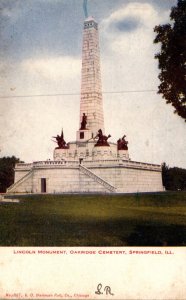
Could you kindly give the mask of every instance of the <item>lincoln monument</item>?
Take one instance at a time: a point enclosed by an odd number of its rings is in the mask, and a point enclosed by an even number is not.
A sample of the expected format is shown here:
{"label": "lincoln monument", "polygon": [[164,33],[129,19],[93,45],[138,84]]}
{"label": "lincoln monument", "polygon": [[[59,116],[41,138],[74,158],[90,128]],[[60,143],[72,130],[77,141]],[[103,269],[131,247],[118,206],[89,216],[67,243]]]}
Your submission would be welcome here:
{"label": "lincoln monument", "polygon": [[104,121],[103,104],[101,78],[98,24],[93,17],[88,16],[86,9],[83,31],[82,59],[81,82],[80,116],[76,134],[76,140],[71,142],[66,142],[63,131],[58,135],[53,136],[56,146],[53,153],[53,160],[41,161],[36,161],[32,163],[18,163],[15,167],[15,180],[13,185],[8,188],[7,193],[52,193],[75,192],[80,193],[87,192],[120,193],[147,192],[152,192],[163,191],[162,181],[161,166],[153,164],[132,161],[129,155],[127,138],[125,134],[117,139],[115,143],[109,141],[112,133],[105,132]]}

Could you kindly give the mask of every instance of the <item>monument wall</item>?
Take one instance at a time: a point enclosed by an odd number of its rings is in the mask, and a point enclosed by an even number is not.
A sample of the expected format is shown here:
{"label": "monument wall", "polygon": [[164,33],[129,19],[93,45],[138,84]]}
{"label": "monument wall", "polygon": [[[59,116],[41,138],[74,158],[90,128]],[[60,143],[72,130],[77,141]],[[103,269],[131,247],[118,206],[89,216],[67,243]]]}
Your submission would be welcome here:
{"label": "monument wall", "polygon": [[[129,162],[130,165],[122,165],[122,160],[120,165],[111,160],[109,165],[107,161],[98,162],[86,162],[86,168],[90,173],[89,175],[85,174],[79,166],[78,161],[74,162],[74,166],[72,166],[72,162],[67,163],[46,162],[39,162],[27,172],[27,174],[10,188],[8,192],[17,193],[42,193],[41,181],[45,179],[46,189],[45,193],[82,192],[111,192],[103,183],[107,183],[111,185],[116,189],[112,192],[122,193],[144,192],[163,191],[161,173],[161,168],[155,165],[135,163]],[[101,184],[99,180],[100,177],[103,181]],[[17,169],[17,174],[22,171]]]}

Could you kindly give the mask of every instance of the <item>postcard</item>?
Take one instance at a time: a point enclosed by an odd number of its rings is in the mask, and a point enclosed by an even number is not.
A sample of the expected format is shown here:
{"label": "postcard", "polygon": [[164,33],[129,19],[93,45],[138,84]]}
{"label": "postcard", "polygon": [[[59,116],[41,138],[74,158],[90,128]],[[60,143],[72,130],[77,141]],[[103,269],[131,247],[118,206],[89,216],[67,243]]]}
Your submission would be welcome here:
{"label": "postcard", "polygon": [[147,1],[133,0],[26,0],[0,0],[1,29],[0,64],[0,209],[0,299],[114,299],[159,300],[186,299],[186,214],[185,99],[185,71],[184,67],[185,43],[185,23],[186,0]]}

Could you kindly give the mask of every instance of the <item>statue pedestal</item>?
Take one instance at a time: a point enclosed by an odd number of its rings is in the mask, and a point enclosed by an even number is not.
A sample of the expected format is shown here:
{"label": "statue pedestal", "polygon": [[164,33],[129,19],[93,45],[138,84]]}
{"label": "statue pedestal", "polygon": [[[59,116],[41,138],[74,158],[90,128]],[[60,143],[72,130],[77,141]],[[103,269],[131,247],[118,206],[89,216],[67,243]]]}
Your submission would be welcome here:
{"label": "statue pedestal", "polygon": [[118,156],[117,154],[118,158],[129,160],[129,155],[128,150],[118,150]]}
{"label": "statue pedestal", "polygon": [[76,141],[79,142],[85,142],[91,139],[92,137],[92,133],[89,129],[86,129],[82,130],[78,130],[76,133]]}
{"label": "statue pedestal", "polygon": [[96,146],[98,147],[94,147],[92,152],[93,160],[105,160],[113,158],[112,148],[109,146]]}
{"label": "statue pedestal", "polygon": [[68,149],[54,149],[53,156],[54,161],[59,161],[68,159]]}

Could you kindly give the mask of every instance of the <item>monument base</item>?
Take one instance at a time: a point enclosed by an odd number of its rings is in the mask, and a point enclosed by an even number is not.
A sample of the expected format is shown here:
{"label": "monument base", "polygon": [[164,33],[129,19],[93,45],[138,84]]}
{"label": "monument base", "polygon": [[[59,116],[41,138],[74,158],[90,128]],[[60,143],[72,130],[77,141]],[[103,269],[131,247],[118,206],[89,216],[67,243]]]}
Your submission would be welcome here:
{"label": "monument base", "polygon": [[120,159],[104,159],[90,160],[86,159],[82,161],[76,160],[68,160],[42,161],[29,164],[20,163],[16,165],[15,172],[15,182],[6,192],[11,193],[75,193],[89,192],[118,193],[156,192],[163,191],[161,171],[161,166],[152,164],[143,163]]}

